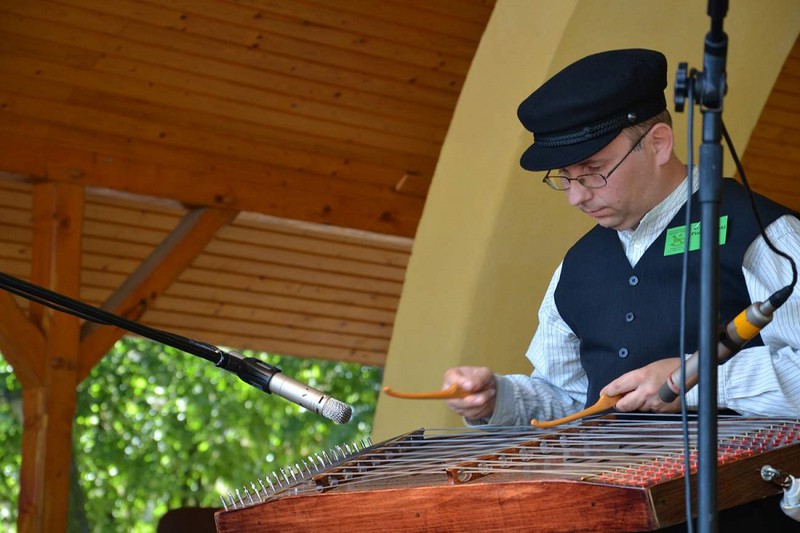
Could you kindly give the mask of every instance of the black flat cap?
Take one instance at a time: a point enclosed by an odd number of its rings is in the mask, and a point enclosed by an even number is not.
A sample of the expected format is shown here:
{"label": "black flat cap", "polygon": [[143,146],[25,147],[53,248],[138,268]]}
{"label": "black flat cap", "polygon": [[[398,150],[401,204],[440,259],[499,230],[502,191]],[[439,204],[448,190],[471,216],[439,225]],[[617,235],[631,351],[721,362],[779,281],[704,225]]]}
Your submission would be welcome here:
{"label": "black flat cap", "polygon": [[606,146],[625,128],[649,119],[666,109],[665,95],[667,63],[664,55],[659,52],[641,49],[629,49],[603,52],[588,56],[570,65],[552,77],[521,103],[518,109],[518,117],[525,128],[534,134],[534,143],[522,154],[520,165],[527,170],[545,170],[562,168],[586,159]]}

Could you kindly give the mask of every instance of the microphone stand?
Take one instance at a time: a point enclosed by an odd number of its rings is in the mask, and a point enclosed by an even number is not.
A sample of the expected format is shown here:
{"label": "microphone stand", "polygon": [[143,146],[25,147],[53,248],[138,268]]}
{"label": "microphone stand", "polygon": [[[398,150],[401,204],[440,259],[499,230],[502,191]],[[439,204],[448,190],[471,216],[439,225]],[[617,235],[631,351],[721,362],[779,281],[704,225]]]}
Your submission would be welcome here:
{"label": "microphone stand", "polygon": [[273,366],[254,357],[246,357],[234,351],[226,352],[215,346],[141,324],[1,272],[0,273],[0,288],[29,300],[98,324],[115,326],[210,361],[216,366],[235,374],[243,381],[268,394],[273,393],[340,424],[348,422],[352,414],[352,407],[282,374],[280,368]]}
{"label": "microphone stand", "polygon": [[4,273],[0,271],[0,289],[52,308],[98,324],[115,326],[199,357],[211,362],[216,366],[235,374],[243,381],[265,392],[270,394],[270,382],[275,375],[280,373],[280,369],[255,358],[245,357],[233,351],[227,352],[215,346],[175,334],[149,327],[60,294],[27,282]]}
{"label": "microphone stand", "polygon": [[719,267],[719,219],[722,179],[722,120],[723,98],[727,88],[725,70],[727,51],[727,37],[723,30],[723,21],[728,9],[728,0],[709,0],[707,13],[711,18],[711,28],[705,39],[703,72],[697,73],[696,84],[680,78],[686,68],[679,69],[679,78],[676,82],[676,110],[681,111],[685,94],[679,94],[679,90],[686,90],[691,86],[703,114],[703,140],[700,151],[698,199],[701,211],[699,360],[698,451],[698,524],[700,532],[717,533],[717,418],[718,414],[717,393],[717,367]]}

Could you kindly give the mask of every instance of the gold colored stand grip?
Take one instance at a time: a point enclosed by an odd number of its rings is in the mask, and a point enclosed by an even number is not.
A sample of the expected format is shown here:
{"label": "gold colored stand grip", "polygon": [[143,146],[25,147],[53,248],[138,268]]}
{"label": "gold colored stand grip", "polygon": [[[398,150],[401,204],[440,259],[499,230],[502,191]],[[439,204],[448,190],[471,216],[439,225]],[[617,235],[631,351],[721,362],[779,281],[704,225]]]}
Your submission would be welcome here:
{"label": "gold colored stand grip", "polygon": [[393,397],[405,399],[454,399],[463,398],[472,394],[468,391],[462,390],[457,384],[453,384],[449,388],[434,392],[412,393],[397,392],[392,390],[391,387],[387,386],[383,387],[383,391],[388,395]]}
{"label": "gold colored stand grip", "polygon": [[531,425],[540,428],[548,428],[560,425],[601,412],[614,407],[619,399],[623,398],[622,394],[610,397],[603,394],[595,404],[581,411],[565,417],[551,421],[541,422],[535,419],[531,420]]}

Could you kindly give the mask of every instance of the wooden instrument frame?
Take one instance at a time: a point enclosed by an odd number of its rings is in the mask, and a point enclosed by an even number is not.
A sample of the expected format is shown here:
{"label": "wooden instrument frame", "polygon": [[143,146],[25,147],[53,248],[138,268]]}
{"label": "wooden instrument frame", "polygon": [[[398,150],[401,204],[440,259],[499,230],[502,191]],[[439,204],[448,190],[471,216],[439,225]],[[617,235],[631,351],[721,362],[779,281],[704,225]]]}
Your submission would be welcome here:
{"label": "wooden instrument frame", "polygon": [[[449,483],[424,483],[420,486],[350,490],[343,483],[333,490],[309,494],[285,495],[246,507],[216,512],[215,518],[218,532],[321,531],[425,531],[448,532],[471,531],[595,531],[599,532],[651,530],[685,522],[684,477],[641,486],[628,486],[605,482],[594,476],[582,480],[536,479],[519,472],[495,472],[477,476],[464,482],[448,473]],[[800,470],[800,435],[793,444],[775,449],[769,449],[720,464],[718,472],[718,508],[723,510],[777,494],[782,489],[761,479],[760,468],[766,464],[791,473]],[[329,483],[328,475],[335,477],[346,470],[347,460],[317,477],[323,486]],[[695,497],[696,473],[690,477]]]}

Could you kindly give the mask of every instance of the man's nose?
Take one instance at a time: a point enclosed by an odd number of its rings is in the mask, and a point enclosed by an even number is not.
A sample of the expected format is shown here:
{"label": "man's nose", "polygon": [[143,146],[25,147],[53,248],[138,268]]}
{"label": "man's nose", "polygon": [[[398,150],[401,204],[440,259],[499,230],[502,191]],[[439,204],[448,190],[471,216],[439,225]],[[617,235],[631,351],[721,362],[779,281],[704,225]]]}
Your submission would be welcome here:
{"label": "man's nose", "polygon": [[570,188],[566,191],[569,203],[573,206],[579,205],[591,198],[592,194],[591,190],[585,187],[577,181],[572,181],[570,184]]}

